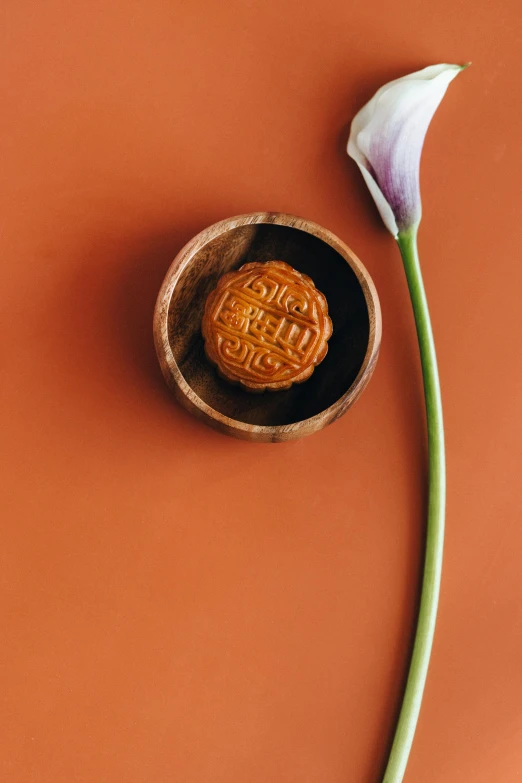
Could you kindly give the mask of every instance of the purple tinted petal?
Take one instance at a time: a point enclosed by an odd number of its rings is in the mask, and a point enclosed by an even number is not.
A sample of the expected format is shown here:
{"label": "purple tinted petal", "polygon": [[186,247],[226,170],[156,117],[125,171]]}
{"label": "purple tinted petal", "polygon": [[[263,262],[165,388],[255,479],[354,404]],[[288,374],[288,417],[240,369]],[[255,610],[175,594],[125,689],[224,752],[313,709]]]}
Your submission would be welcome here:
{"label": "purple tinted petal", "polygon": [[386,225],[394,235],[418,223],[421,217],[421,204],[419,180],[420,159],[425,136],[431,120],[450,82],[460,70],[459,66],[442,65],[431,67],[385,85],[358,114],[354,119],[347,150],[362,170]]}

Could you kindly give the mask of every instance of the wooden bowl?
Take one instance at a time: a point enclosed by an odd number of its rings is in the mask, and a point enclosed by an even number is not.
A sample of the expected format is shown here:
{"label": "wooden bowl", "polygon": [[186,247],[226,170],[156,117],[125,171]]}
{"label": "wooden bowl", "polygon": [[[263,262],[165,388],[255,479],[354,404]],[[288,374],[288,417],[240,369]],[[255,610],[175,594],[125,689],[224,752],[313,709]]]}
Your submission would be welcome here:
{"label": "wooden bowl", "polygon": [[[298,438],[318,431],[341,416],[357,399],[370,380],[378,355],[381,336],[381,316],[378,296],[372,281],[363,265],[348,247],[332,233],[311,221],[280,213],[252,213],[216,223],[195,236],[177,255],[168,271],[158,296],[154,317],[154,335],[156,350],[164,377],[181,404],[212,427],[232,436],[252,441],[278,442]],[[221,379],[205,355],[201,324],[206,298],[215,287],[221,275],[248,262],[280,260],[311,277],[317,287],[326,297],[333,326],[328,353],[309,380],[285,390],[254,395]]]}

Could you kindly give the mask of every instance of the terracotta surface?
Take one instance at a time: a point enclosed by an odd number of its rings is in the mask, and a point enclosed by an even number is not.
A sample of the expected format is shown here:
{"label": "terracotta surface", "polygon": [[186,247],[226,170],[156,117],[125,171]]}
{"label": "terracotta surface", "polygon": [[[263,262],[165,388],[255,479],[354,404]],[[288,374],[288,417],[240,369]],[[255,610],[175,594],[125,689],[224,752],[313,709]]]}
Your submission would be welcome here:
{"label": "terracotta surface", "polygon": [[[402,689],[415,613],[422,541],[425,458],[421,389],[413,325],[397,250],[381,225],[359,173],[344,153],[348,122],[382,82],[433,62],[473,60],[473,66],[451,85],[427,137],[422,173],[424,205],[421,252],[437,340],[447,423],[449,483],[447,548],[438,628],[428,688],[406,782],[411,783],[516,783],[522,770],[521,384],[521,134],[520,5],[518,0],[369,3],[233,0],[228,2],[7,0],[2,5],[1,91],[2,453],[0,779],[18,783],[379,783]],[[383,310],[383,344],[375,375],[361,400],[338,423],[302,441],[274,445],[233,441],[196,421],[172,400],[157,365],[150,328],[155,296],[173,256],[194,233],[221,218],[267,208],[309,217],[335,232],[358,253],[377,285]]]}

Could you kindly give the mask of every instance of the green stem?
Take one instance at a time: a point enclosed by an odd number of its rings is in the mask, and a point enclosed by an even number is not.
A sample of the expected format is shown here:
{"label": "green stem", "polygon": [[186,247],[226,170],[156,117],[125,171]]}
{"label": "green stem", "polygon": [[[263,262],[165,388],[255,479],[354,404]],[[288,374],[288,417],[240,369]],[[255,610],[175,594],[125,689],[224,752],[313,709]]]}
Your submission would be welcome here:
{"label": "green stem", "polygon": [[428,499],[425,562],[415,641],[402,705],[391,751],[384,777],[383,783],[402,783],[417,723],[427,675],[436,621],[441,577],[443,550],[445,514],[445,456],[443,420],[440,387],[435,349],[427,301],[424,288],[417,250],[417,226],[407,232],[400,232],[397,238],[403,261],[415,318],[423,376],[427,423],[429,459]]}

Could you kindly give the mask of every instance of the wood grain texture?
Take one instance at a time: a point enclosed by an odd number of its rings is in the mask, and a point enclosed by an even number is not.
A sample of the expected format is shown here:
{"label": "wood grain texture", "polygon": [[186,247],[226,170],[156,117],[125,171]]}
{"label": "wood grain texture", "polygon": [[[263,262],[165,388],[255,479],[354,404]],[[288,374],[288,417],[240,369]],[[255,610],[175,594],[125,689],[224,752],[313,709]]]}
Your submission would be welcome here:
{"label": "wood grain texture", "polygon": [[[378,355],[381,336],[381,314],[377,292],[365,268],[349,247],[327,230],[308,220],[279,213],[252,213],[221,221],[198,234],[178,254],[169,269],[159,293],[154,314],[154,340],[163,375],[180,403],[215,429],[235,437],[253,441],[276,442],[298,438],[318,431],[344,414],[360,395],[370,380]],[[201,327],[206,298],[224,273],[237,269],[245,263],[267,261],[276,257],[311,278],[326,297],[334,328],[327,356],[308,381],[284,391],[253,395],[221,379],[205,355]]]}

